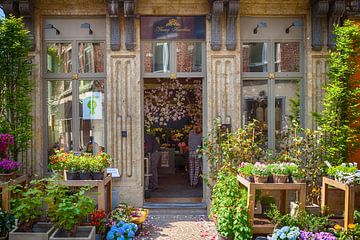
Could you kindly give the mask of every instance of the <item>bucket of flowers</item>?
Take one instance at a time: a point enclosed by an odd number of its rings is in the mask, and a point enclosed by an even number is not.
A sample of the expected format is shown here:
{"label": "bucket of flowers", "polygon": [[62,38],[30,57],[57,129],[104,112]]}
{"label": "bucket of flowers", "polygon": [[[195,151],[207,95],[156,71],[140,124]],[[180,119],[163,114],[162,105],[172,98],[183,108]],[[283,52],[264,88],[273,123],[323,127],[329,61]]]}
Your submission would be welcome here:
{"label": "bucket of flowers", "polygon": [[146,219],[148,215],[149,212],[148,209],[138,208],[133,208],[130,213],[130,221],[138,225],[142,224]]}
{"label": "bucket of flowers", "polygon": [[96,230],[96,240],[100,240],[103,239],[103,236],[105,232],[106,227],[107,219],[106,220],[107,215],[105,211],[101,209],[102,210],[96,210],[92,213],[90,213],[91,222],[90,223],[91,226],[95,226]]}

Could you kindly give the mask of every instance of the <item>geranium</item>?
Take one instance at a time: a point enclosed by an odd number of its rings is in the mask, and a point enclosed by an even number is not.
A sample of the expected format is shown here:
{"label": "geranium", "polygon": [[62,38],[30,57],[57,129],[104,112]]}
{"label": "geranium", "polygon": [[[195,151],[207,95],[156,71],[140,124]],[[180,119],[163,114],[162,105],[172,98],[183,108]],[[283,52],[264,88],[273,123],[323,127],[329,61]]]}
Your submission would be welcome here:
{"label": "geranium", "polygon": [[135,234],[138,229],[137,225],[132,223],[126,223],[122,221],[120,221],[111,227],[110,230],[107,235],[106,240],[130,240],[134,239],[135,235]]}
{"label": "geranium", "polygon": [[4,160],[0,161],[0,173],[10,173],[16,171],[20,168],[21,164],[17,162],[7,159],[2,159]]}
{"label": "geranium", "polygon": [[106,212],[103,210],[96,210],[96,211],[90,214],[91,220],[90,226],[91,225],[96,227],[96,232],[97,234],[101,234],[104,233],[106,225]]}

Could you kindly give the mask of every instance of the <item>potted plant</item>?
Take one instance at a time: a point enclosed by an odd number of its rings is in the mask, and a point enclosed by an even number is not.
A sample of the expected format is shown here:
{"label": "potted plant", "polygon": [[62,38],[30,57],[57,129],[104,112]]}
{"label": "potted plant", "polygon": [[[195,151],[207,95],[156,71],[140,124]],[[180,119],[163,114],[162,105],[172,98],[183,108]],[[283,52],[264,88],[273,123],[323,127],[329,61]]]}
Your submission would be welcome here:
{"label": "potted plant", "polygon": [[13,214],[6,212],[1,209],[0,210],[0,240],[6,240],[10,231],[14,229],[15,225],[15,218]]}
{"label": "potted plant", "polygon": [[266,183],[268,180],[269,173],[270,173],[267,165],[259,163],[256,163],[253,168],[252,173],[253,174],[255,183]]}
{"label": "potted plant", "polygon": [[13,161],[9,159],[2,159],[4,160],[0,161],[0,180],[3,181],[8,181],[11,179],[16,178],[16,174],[18,169],[20,168],[21,164],[17,162]]}
{"label": "potted plant", "polygon": [[91,163],[93,160],[91,155],[87,154],[86,154],[76,158],[79,168],[79,176],[80,180],[90,180],[92,179],[90,169],[91,171]]}
{"label": "potted plant", "polygon": [[246,162],[242,162],[240,165],[239,169],[238,170],[239,175],[248,180],[251,182],[255,181],[254,180],[252,174],[252,173],[254,166],[253,164]]}
{"label": "potted plant", "polygon": [[135,234],[138,229],[137,225],[133,223],[128,223],[121,221],[119,221],[119,222],[111,226],[110,230],[107,234],[106,240],[119,240],[121,239],[126,240],[133,240],[135,236]]}
{"label": "potted plant", "polygon": [[66,175],[67,180],[78,180],[79,178],[79,173],[80,165],[78,160],[72,153],[70,154],[69,155],[69,160],[68,158],[66,165],[65,163]]}
{"label": "potted plant", "polygon": [[299,167],[296,167],[298,168],[293,169],[290,174],[291,174],[292,180],[295,183],[305,183],[306,181],[306,175],[304,171]]}
{"label": "potted plant", "polygon": [[270,171],[273,176],[273,179],[274,183],[286,183],[288,178],[289,173],[289,169],[287,164],[283,163],[278,163],[280,164],[270,164],[269,167]]}
{"label": "potted plant", "polygon": [[103,180],[106,175],[106,168],[110,166],[109,159],[110,159],[108,154],[104,153],[100,153],[102,154],[95,156],[92,160],[90,164],[90,170],[92,175],[92,179],[95,180]]}
{"label": "potted plant", "polygon": [[79,226],[83,219],[95,210],[95,203],[93,199],[86,195],[86,193],[91,187],[81,187],[77,192],[71,192],[69,188],[61,185],[57,185],[53,183],[48,189],[48,195],[47,199],[49,206],[49,210],[48,210],[50,219],[56,228],[55,232],[51,235],[50,240],[70,239],[73,240],[80,238],[81,239],[95,239],[95,227],[91,226]]}
{"label": "potted plant", "polygon": [[64,152],[64,150],[55,150],[55,153],[49,157],[49,161],[48,168],[54,172],[62,171],[66,169],[67,169],[67,164],[71,153]]}
{"label": "potted plant", "polygon": [[53,231],[54,229],[51,223],[36,223],[40,220],[41,216],[45,214],[43,208],[45,193],[45,188],[44,181],[39,181],[33,180],[28,184],[24,186],[20,185],[14,185],[9,187],[9,191],[10,191],[17,197],[10,200],[13,207],[12,211],[18,221],[18,227],[12,231],[9,235],[9,240],[19,240],[24,239],[39,240],[48,239]]}
{"label": "potted plant", "polygon": [[91,221],[90,224],[91,226],[95,226],[96,230],[96,240],[100,240],[103,239],[103,234],[104,236],[107,221],[106,220],[106,216],[107,216],[105,211],[101,209],[102,210],[97,210],[94,212],[90,214]]}

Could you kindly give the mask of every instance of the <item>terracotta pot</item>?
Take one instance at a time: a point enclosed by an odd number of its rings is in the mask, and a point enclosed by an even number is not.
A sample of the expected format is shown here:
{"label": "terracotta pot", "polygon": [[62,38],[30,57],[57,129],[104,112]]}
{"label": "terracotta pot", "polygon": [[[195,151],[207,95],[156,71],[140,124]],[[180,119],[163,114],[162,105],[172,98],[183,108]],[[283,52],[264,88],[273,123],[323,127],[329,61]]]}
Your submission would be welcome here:
{"label": "terracotta pot", "polygon": [[274,183],[286,183],[288,178],[288,175],[273,175],[273,179]]}
{"label": "terracotta pot", "polygon": [[268,179],[268,176],[254,176],[254,182],[257,183],[267,183]]}
{"label": "terracotta pot", "polygon": [[14,172],[8,173],[4,173],[0,174],[0,181],[8,181],[12,179],[16,178],[17,173],[16,172],[15,170]]}

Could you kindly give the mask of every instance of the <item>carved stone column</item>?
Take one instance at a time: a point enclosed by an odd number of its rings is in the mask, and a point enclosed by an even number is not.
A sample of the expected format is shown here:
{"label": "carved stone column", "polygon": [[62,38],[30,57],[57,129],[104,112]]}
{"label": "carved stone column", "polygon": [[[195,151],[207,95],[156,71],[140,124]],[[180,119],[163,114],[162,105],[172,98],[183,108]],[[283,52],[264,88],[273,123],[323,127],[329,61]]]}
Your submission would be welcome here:
{"label": "carved stone column", "polygon": [[135,31],[135,26],[134,28],[135,20],[135,16],[134,12],[135,8],[135,4],[133,0],[129,0],[124,2],[124,8],[125,26],[125,30],[126,34],[125,45],[127,50],[134,50],[136,46]]}
{"label": "carved stone column", "polygon": [[211,35],[211,39],[210,43],[212,51],[217,51],[221,49],[221,19],[224,9],[224,2],[221,0],[215,0],[217,1],[210,0],[211,8]]}
{"label": "carved stone column", "polygon": [[109,0],[107,8],[110,19],[110,47],[112,51],[119,51],[120,49],[120,30],[119,13],[120,1],[118,0]]}
{"label": "carved stone column", "polygon": [[334,49],[336,46],[336,41],[335,43],[336,36],[333,34],[334,26],[340,18],[344,13],[346,8],[345,1],[341,0],[340,1],[336,0],[336,1],[330,3],[330,7],[328,15],[328,30],[327,41],[327,45],[329,49]]}
{"label": "carved stone column", "polygon": [[237,1],[229,1],[228,8],[227,18],[226,41],[226,46],[227,50],[234,50],[236,49],[237,37],[237,18],[240,7],[240,1],[235,0]]}
{"label": "carved stone column", "polygon": [[329,9],[329,1],[327,0],[313,0],[312,3],[311,9],[312,33],[312,49],[315,51],[320,51],[324,45],[323,36],[324,31],[323,26],[323,21],[324,21]]}

